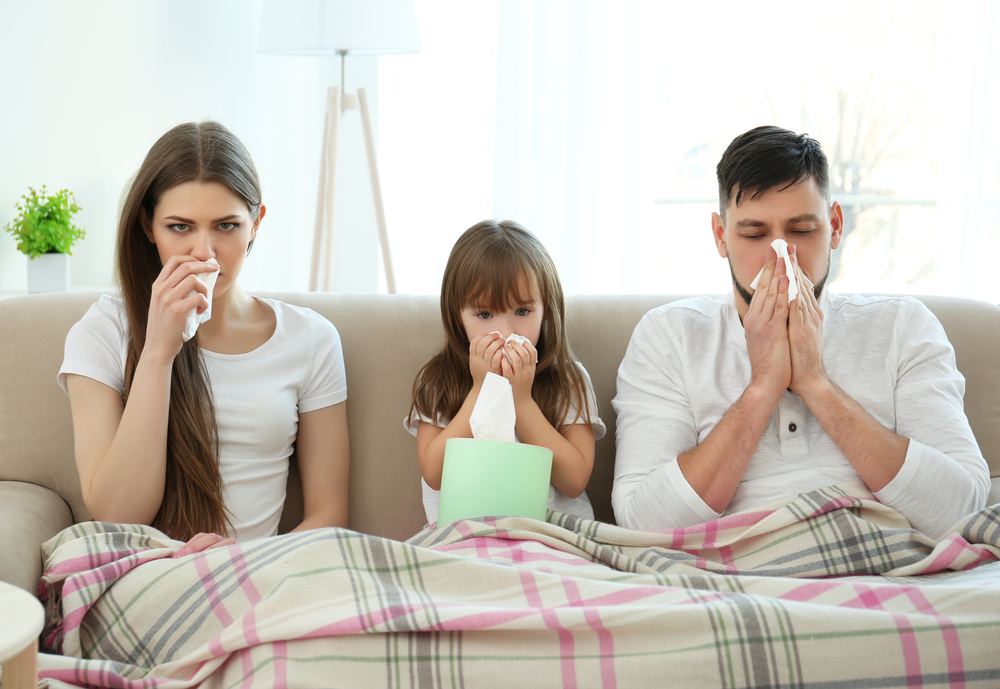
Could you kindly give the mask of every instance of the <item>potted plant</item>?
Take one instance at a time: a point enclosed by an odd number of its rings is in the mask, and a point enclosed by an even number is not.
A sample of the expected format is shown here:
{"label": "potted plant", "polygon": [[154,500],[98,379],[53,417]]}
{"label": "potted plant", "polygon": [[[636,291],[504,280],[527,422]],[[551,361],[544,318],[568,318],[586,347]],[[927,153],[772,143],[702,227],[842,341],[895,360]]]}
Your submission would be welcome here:
{"label": "potted plant", "polygon": [[68,256],[74,243],[85,236],[85,231],[73,225],[73,216],[80,209],[70,191],[64,189],[50,195],[44,185],[40,191],[29,187],[29,191],[16,206],[20,214],[4,228],[17,239],[17,248],[28,257],[28,289],[29,293],[60,291],[66,291],[68,287]]}

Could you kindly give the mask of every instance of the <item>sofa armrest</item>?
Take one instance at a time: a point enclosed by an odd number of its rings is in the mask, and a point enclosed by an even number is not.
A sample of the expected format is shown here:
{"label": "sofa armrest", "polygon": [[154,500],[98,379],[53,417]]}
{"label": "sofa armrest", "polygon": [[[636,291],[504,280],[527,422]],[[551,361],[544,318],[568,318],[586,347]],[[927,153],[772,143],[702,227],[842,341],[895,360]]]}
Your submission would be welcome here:
{"label": "sofa armrest", "polygon": [[0,481],[0,580],[16,585],[36,595],[42,570],[40,545],[73,524],[71,510],[63,498],[49,489],[30,483],[15,481]]}

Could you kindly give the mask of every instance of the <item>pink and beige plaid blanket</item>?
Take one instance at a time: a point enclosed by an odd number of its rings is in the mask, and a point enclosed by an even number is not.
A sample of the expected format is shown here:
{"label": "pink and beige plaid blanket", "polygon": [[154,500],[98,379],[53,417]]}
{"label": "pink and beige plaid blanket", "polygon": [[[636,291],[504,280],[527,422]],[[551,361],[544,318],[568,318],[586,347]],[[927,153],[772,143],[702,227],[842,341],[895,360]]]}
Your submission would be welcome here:
{"label": "pink and beige plaid blanket", "polygon": [[805,689],[861,687],[999,687],[1000,676],[1000,505],[969,516],[939,543],[911,530],[901,516],[877,502],[858,483],[804,494],[784,504],[726,517],[699,527],[662,532],[636,532],[551,512],[547,523],[512,517],[464,521],[420,533],[404,544],[336,528],[292,534],[173,559],[179,543],[148,527],[83,522],[45,543],[44,591],[49,614],[49,639],[64,655],[42,655],[39,674],[50,686],[131,687],[501,687],[799,687]]}

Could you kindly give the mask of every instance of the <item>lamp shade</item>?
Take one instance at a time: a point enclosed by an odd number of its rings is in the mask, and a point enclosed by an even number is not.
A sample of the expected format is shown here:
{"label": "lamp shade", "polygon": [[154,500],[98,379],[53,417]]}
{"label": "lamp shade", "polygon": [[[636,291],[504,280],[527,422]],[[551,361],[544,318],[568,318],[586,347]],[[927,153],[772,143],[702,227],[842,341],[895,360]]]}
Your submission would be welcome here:
{"label": "lamp shade", "polygon": [[258,50],[263,53],[312,56],[333,56],[345,51],[355,55],[376,55],[420,52],[421,44],[415,8],[413,0],[264,0]]}

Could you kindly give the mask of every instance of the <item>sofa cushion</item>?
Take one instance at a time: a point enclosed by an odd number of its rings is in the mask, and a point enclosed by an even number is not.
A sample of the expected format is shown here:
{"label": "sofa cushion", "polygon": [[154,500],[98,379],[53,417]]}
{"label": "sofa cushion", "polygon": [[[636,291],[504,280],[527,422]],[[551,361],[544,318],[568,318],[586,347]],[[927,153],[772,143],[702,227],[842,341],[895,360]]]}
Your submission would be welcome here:
{"label": "sofa cushion", "polygon": [[69,506],[58,494],[46,488],[28,483],[12,481],[0,481],[0,524],[4,525],[3,555],[0,559],[0,580],[19,586],[36,595],[42,566],[41,553],[39,545],[74,523]]}
{"label": "sofa cushion", "polygon": [[22,481],[49,488],[64,499],[72,510],[74,523],[91,519],[83,502],[74,457],[72,424],[69,399],[55,380],[63,359],[64,345],[67,332],[99,297],[100,292],[39,294],[0,300],[0,321],[3,325],[3,335],[0,339],[0,441],[0,480]]}

